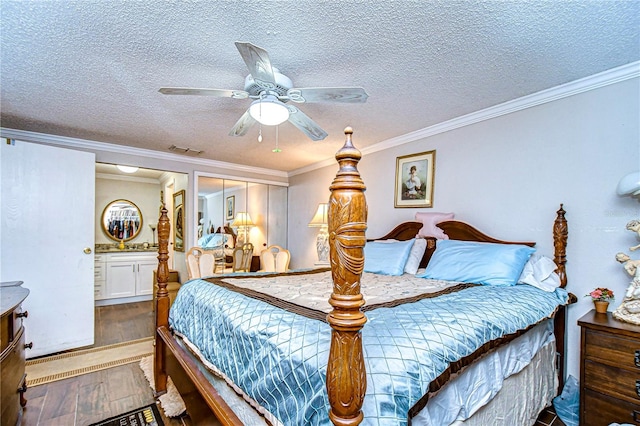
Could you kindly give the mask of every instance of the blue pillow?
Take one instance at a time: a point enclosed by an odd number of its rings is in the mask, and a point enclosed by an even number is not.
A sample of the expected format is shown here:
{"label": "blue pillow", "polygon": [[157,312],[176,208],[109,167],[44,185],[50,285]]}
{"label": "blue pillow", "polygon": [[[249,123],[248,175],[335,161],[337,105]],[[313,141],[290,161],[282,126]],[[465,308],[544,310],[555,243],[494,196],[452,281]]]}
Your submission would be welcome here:
{"label": "blue pillow", "polygon": [[364,271],[386,275],[402,275],[410,252],[414,242],[412,238],[412,240],[393,242],[367,242],[364,248],[365,263],[364,264]]}
{"label": "blue pillow", "polygon": [[520,245],[472,242],[453,240],[438,240],[435,251],[427,266],[425,272],[416,276],[424,278],[499,286],[511,286],[516,284],[528,259],[535,250],[531,247]]}
{"label": "blue pillow", "polygon": [[228,238],[228,234],[215,233],[213,234],[208,234],[202,237],[198,241],[198,246],[205,248],[210,248],[223,247],[227,242]]}

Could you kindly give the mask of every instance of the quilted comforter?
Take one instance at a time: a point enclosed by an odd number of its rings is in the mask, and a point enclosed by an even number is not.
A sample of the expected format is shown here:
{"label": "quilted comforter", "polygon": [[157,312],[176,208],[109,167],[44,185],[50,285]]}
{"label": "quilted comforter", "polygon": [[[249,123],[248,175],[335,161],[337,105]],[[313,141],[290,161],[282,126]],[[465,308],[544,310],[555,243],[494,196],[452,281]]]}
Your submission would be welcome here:
{"label": "quilted comforter", "polygon": [[[411,416],[426,404],[428,394],[437,390],[449,377],[495,346],[512,339],[554,314],[559,305],[567,304],[568,294],[563,288],[550,293],[527,285],[494,287],[452,283],[444,288],[439,284],[420,279],[425,286],[436,290],[407,298],[401,303],[381,303],[369,306],[366,315],[368,320],[362,331],[367,379],[367,390],[363,408],[365,425],[407,425]],[[326,373],[331,331],[322,309],[299,306],[300,302],[276,289],[277,299],[235,279],[192,280],[183,285],[171,309],[170,327],[195,347],[212,370],[236,386],[272,423],[288,425],[329,425]],[[301,279],[317,283],[318,291],[332,291],[325,274],[301,274]],[[367,273],[362,278],[363,292],[367,300]]]}

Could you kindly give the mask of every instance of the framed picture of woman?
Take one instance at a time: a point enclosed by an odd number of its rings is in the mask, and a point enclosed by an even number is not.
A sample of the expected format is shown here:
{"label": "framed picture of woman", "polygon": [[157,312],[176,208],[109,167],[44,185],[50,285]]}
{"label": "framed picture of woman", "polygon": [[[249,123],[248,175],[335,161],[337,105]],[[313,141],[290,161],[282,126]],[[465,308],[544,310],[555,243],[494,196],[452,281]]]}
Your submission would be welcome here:
{"label": "framed picture of woman", "polygon": [[235,196],[228,196],[226,199],[226,219],[231,221],[234,217],[235,211]]}
{"label": "framed picture of woman", "polygon": [[433,207],[433,196],[435,165],[435,150],[421,153],[397,157],[396,162],[396,167],[395,198],[394,207],[399,208],[409,207],[416,208]]}

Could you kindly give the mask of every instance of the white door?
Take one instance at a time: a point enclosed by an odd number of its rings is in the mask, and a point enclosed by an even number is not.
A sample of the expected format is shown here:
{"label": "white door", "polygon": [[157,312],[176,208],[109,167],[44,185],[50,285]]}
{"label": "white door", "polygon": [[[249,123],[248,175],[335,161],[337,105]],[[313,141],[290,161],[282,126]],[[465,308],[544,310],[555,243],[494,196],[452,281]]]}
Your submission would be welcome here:
{"label": "white door", "polygon": [[95,154],[18,141],[12,144],[2,140],[1,154],[0,281],[22,281],[30,293],[22,306],[29,312],[25,324],[26,340],[33,343],[33,348],[25,353],[28,358],[94,344],[94,272]]}

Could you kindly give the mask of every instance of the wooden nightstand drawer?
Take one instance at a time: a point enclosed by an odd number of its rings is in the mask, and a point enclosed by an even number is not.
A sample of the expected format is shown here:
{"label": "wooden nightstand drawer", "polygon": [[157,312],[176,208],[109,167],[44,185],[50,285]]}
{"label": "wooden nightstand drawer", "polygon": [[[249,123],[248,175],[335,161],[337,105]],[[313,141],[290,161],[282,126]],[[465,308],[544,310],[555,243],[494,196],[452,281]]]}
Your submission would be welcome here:
{"label": "wooden nightstand drawer", "polygon": [[640,406],[635,404],[609,397],[587,389],[584,393],[585,403],[580,417],[582,426],[606,426],[612,423],[640,424]]}
{"label": "wooden nightstand drawer", "polygon": [[588,425],[607,426],[613,423],[640,425],[640,398],[637,393],[636,381],[640,381],[640,367],[636,366],[635,351],[640,349],[640,326],[613,319],[611,313],[601,314],[591,311],[578,320],[581,330],[580,403],[580,426]]}
{"label": "wooden nightstand drawer", "polygon": [[596,360],[611,365],[640,372],[640,366],[635,364],[636,350],[640,358],[640,341],[590,330],[586,334],[585,358]]}
{"label": "wooden nightstand drawer", "polygon": [[586,360],[584,366],[585,370],[584,377],[585,382],[584,386],[598,392],[603,393],[616,398],[624,399],[631,403],[640,404],[640,398],[637,393],[636,382],[640,383],[640,370],[635,374],[631,374],[627,371],[599,363]]}

